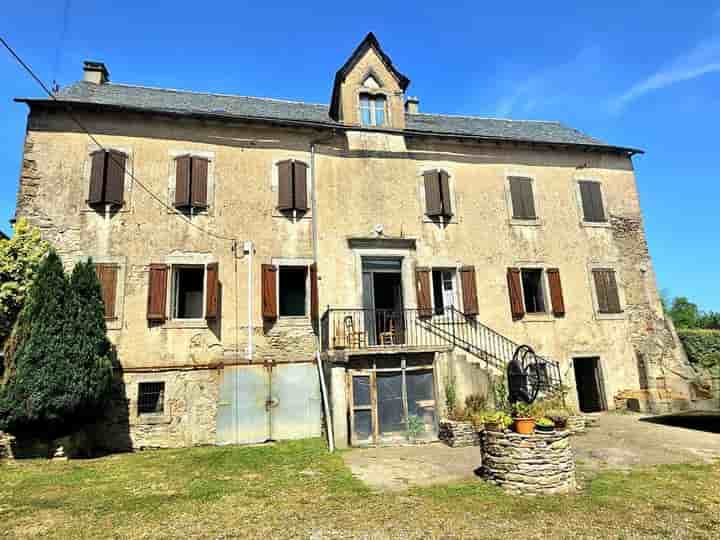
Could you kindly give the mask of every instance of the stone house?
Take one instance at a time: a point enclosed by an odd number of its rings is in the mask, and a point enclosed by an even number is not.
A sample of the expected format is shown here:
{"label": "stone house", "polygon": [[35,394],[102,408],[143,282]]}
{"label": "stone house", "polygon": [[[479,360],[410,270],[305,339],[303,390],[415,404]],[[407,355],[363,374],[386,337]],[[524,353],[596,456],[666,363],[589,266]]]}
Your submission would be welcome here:
{"label": "stone house", "polygon": [[410,417],[420,418],[427,438],[435,438],[447,383],[453,379],[460,399],[472,393],[488,394],[491,379],[503,370],[518,344],[528,344],[538,353],[539,376],[559,378],[572,389],[568,397],[585,411],[613,408],[616,393],[627,390],[653,391],[660,385],[689,400],[683,355],[672,327],[665,321],[644,233],[632,159],[640,150],[608,144],[557,122],[521,121],[421,113],[418,99],[405,94],[411,82],[395,66],[370,33],[336,73],[329,105],[114,84],[104,63],[85,62],[84,79],[59,91],[52,99],[17,99],[30,107],[16,213],[38,226],[69,266],[86,257],[94,259],[103,288],[108,331],[120,365],[116,403],[103,432],[108,444],[138,447],[238,443],[321,435],[323,422],[320,372],[327,388],[336,445],[380,443],[402,438]]}

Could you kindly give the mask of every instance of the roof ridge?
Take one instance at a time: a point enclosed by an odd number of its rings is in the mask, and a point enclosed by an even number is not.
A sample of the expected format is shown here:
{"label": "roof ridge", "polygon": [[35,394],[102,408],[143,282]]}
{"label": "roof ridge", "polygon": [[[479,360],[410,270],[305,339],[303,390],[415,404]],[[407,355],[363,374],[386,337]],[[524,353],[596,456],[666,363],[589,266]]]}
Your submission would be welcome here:
{"label": "roof ridge", "polygon": [[[159,91],[166,92],[213,96],[219,97],[240,98],[245,98],[296,104],[319,106],[327,108],[328,104],[315,103],[302,101],[265,97],[210,92],[206,92],[169,88],[156,87],[143,85],[136,85],[124,83],[107,82],[101,86],[115,86]],[[85,83],[85,81],[76,81],[80,83]],[[96,86],[92,83],[87,83]]]}
{"label": "roof ridge", "polygon": [[491,117],[468,115],[441,113],[426,113],[422,112],[412,113],[406,112],[406,114],[416,116],[436,116],[456,118],[463,118],[483,120],[492,120],[512,122],[533,123],[538,123],[555,124],[564,126],[561,121],[555,120],[537,120],[525,119],[521,120],[496,117]]}

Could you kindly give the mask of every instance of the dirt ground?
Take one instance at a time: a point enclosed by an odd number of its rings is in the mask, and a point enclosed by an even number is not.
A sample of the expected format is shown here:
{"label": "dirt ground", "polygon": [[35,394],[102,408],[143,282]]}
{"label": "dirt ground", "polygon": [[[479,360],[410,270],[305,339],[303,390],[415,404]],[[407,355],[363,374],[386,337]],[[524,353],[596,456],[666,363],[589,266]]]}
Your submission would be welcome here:
{"label": "dirt ground", "polygon": [[[601,470],[616,469],[624,470],[632,467],[679,463],[710,462],[720,457],[720,436],[717,432],[720,425],[720,414],[690,414],[648,418],[639,414],[606,413],[599,415],[596,427],[588,428],[585,433],[573,436],[571,444],[575,450],[578,470],[581,477],[588,477]],[[354,475],[375,489],[390,490],[401,490],[408,487],[441,484],[474,477],[481,464],[480,447],[449,448],[440,442],[427,445],[358,449],[345,453],[344,459]]]}

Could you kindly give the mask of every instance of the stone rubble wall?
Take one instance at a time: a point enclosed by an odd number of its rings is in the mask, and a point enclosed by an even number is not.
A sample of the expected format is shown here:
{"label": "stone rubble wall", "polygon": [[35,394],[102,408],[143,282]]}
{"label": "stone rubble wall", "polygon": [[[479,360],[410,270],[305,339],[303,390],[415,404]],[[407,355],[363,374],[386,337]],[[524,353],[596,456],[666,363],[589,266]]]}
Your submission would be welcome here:
{"label": "stone rubble wall", "polygon": [[14,437],[7,433],[0,431],[0,460],[5,459],[14,459],[13,451],[13,447]]}
{"label": "stone rubble wall", "polygon": [[438,438],[446,444],[451,447],[480,446],[480,435],[471,422],[463,421],[458,421],[444,420],[440,422]]}
{"label": "stone rubble wall", "polygon": [[550,434],[521,435],[511,432],[495,432],[485,431],[482,437],[482,474],[489,481],[514,494],[552,494],[573,492],[576,487],[574,455],[570,443],[570,431],[557,432]]}

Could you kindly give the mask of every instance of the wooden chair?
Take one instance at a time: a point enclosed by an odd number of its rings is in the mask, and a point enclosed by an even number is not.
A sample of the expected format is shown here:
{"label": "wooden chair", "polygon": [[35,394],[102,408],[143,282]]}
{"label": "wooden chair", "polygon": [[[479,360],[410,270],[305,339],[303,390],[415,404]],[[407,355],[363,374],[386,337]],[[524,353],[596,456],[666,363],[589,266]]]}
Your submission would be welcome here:
{"label": "wooden chair", "polygon": [[395,345],[396,337],[394,319],[390,318],[388,322],[388,330],[380,333],[380,345]]}
{"label": "wooden chair", "polygon": [[355,329],[353,316],[349,315],[344,318],[345,336],[347,346],[352,349],[356,349],[367,348],[367,334],[363,331],[359,331]]}

